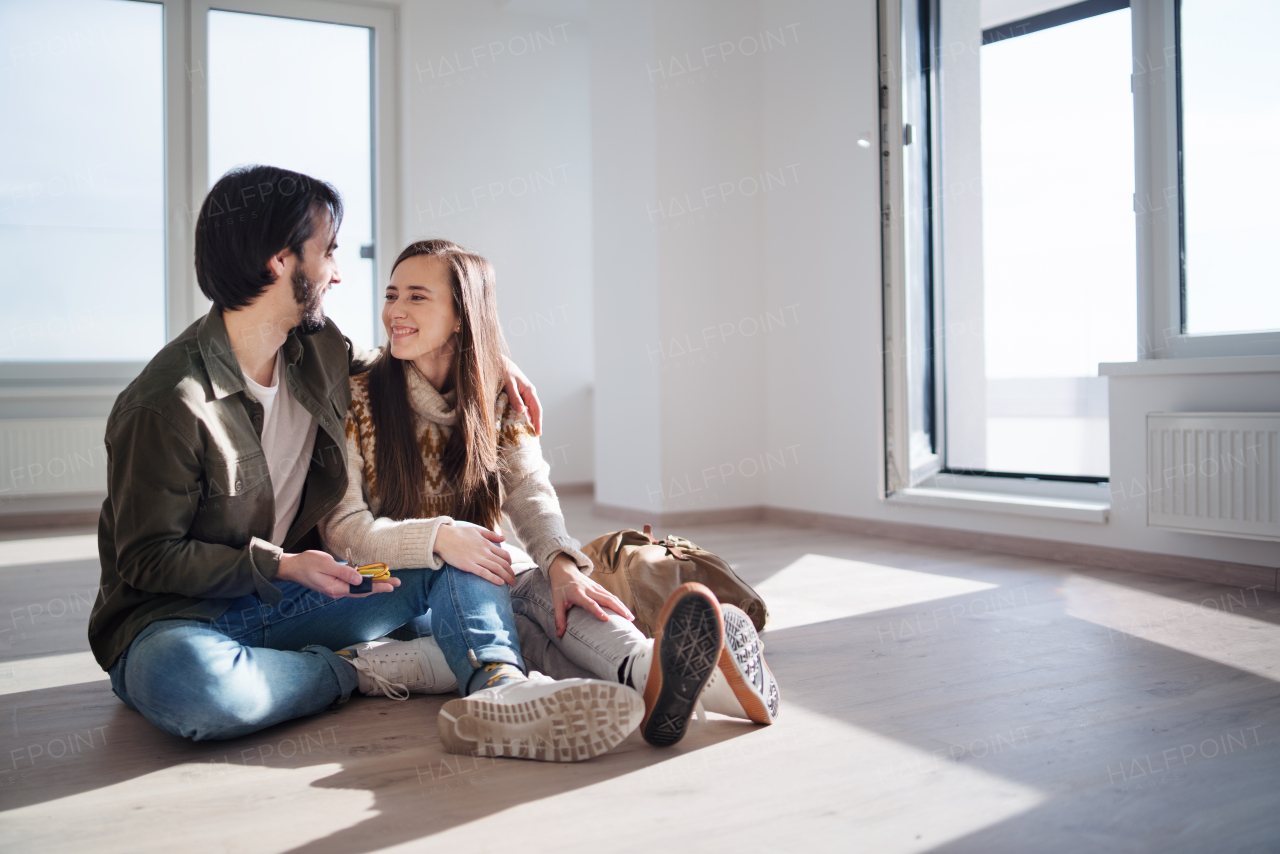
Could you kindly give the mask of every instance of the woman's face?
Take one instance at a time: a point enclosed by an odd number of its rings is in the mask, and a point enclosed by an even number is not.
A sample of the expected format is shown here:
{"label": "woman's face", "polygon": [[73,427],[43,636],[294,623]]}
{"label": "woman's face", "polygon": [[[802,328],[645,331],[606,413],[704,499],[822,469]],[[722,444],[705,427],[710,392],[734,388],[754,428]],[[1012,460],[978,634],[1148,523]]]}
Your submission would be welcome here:
{"label": "woman's face", "polygon": [[455,333],[460,327],[458,314],[455,309],[449,270],[445,261],[437,256],[413,256],[397,265],[386,291],[382,315],[383,323],[389,338],[392,356],[404,360],[447,358],[452,356],[451,342]]}

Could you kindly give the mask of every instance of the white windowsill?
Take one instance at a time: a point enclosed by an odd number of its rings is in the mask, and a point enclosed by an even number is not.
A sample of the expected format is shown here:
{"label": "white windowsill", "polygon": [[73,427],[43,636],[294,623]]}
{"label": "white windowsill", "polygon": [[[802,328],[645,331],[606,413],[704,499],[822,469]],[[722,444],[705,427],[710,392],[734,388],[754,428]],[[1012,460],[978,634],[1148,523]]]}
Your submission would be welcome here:
{"label": "white windowsill", "polygon": [[0,400],[82,399],[115,398],[124,390],[125,383],[99,386],[62,386],[28,387],[21,386],[7,387],[0,387]]}
{"label": "white windowsill", "polygon": [[1167,375],[1217,374],[1280,372],[1280,356],[1241,356],[1152,359],[1133,362],[1099,363],[1099,376],[1117,377]]}
{"label": "white windowsill", "polygon": [[1103,524],[1107,523],[1110,507],[1109,501],[1094,501],[999,492],[983,490],[949,489],[930,487],[913,487],[893,493],[887,500],[892,504],[939,507],[1002,513],[1015,515]]}

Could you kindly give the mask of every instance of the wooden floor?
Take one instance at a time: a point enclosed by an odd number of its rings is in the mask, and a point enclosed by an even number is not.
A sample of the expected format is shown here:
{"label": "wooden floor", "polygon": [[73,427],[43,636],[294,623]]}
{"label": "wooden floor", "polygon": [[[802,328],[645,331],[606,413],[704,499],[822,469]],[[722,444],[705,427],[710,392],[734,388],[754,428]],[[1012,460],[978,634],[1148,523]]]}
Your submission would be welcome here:
{"label": "wooden floor", "polygon": [[[1148,576],[760,523],[694,527],[677,532],[726,557],[771,605],[766,656],[781,685],[783,705],[778,725],[764,728],[712,715],[675,748],[658,750],[633,737],[609,755],[576,765],[458,758],[440,750],[435,713],[446,698],[416,697],[405,703],[359,697],[340,709],[231,742],[192,744],[164,735],[117,701],[88,653],[84,629],[98,579],[92,531],[6,535],[0,546],[0,842],[3,851],[148,852],[594,851],[1141,852],[1280,851],[1280,595]],[[622,525],[590,516],[587,498],[566,500],[571,531],[585,541]]]}

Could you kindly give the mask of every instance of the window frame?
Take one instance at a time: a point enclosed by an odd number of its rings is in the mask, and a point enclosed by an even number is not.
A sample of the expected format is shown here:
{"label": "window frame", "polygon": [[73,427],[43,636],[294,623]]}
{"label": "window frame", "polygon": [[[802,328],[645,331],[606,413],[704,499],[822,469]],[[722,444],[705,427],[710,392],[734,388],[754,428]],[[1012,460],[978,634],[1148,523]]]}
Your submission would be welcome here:
{"label": "window frame", "polygon": [[1197,334],[1185,333],[1185,210],[1182,163],[1181,53],[1179,39],[1180,0],[1132,0],[1134,55],[1133,85],[1135,118],[1135,211],[1137,242],[1139,360],[1181,358],[1280,355],[1280,331]]}
{"label": "window frame", "polygon": [[[210,304],[197,287],[193,262],[195,218],[208,189],[207,64],[207,12],[212,9],[365,27],[371,30],[373,213],[375,283],[388,280],[396,249],[402,242],[399,187],[402,169],[399,141],[399,12],[394,6],[322,0],[135,0],[161,6],[163,18],[165,266],[165,342],[171,341],[208,311]],[[122,388],[140,372],[147,362],[49,362],[0,361],[0,400],[26,400],[24,389],[64,387],[66,393],[55,400],[44,393],[40,397],[64,408],[67,400],[88,402],[101,396],[87,393],[98,387]],[[371,293],[375,320],[379,313],[378,287]]]}
{"label": "window frame", "polygon": [[[880,0],[878,7],[880,78],[878,83],[882,260],[882,316],[884,345],[881,350],[883,420],[882,435],[883,464],[879,469],[879,490],[882,497],[917,484],[942,471],[945,454],[945,405],[944,384],[939,381],[938,354],[942,352],[942,330],[937,318],[941,309],[941,220],[936,216],[937,188],[941,185],[939,157],[924,156],[925,218],[921,245],[926,247],[924,259],[908,258],[907,233],[910,205],[906,199],[907,145],[928,142],[930,153],[936,149],[939,127],[935,32],[915,40],[932,55],[922,62],[923,85],[918,95],[924,107],[923,128],[908,129],[903,81],[905,33],[901,23],[904,2],[928,7],[929,20],[937,19],[937,0]],[[924,349],[929,355],[929,364],[924,372],[927,398],[932,407],[924,419],[930,447],[926,453],[913,453],[910,420],[911,388],[909,360],[912,349],[909,310],[909,283],[917,268],[926,291],[918,296],[927,306]]]}

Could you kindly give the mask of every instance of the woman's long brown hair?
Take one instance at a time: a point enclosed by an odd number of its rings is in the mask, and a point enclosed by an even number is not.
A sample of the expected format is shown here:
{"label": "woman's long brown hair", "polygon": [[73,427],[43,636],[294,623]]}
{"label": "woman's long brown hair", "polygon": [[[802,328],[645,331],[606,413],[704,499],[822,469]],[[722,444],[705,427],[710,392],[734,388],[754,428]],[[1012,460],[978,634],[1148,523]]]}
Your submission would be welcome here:
{"label": "woman's long brown hair", "polygon": [[[425,256],[441,257],[449,269],[455,310],[460,322],[452,368],[452,386],[456,391],[456,420],[441,458],[450,501],[450,517],[496,529],[501,520],[500,460],[495,402],[503,382],[506,346],[497,315],[494,271],[488,261],[447,240],[426,240],[413,243],[401,252],[391,270],[410,257]],[[381,502],[380,515],[399,520],[424,516],[425,471],[406,382],[406,364],[392,355],[389,343],[369,369],[370,412],[375,434],[375,470]]]}

